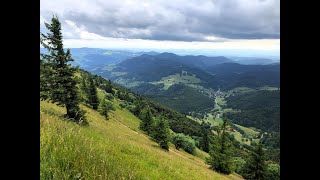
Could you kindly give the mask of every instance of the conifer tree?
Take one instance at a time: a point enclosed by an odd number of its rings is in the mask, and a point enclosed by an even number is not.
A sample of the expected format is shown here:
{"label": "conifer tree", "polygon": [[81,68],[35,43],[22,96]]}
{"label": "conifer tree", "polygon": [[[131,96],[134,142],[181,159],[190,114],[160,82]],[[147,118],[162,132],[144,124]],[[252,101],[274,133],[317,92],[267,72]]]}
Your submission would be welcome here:
{"label": "conifer tree", "polygon": [[144,107],[141,111],[139,115],[139,118],[140,116],[142,122],[140,124],[140,129],[146,132],[147,132],[148,135],[152,134],[152,133],[154,126],[154,120],[152,114],[148,105]]}
{"label": "conifer tree", "polygon": [[228,123],[226,118],[224,118],[223,122],[219,128],[218,133],[218,135],[213,138],[212,149],[209,154],[210,154],[211,158],[210,163],[213,168],[217,171],[226,174],[230,174],[232,170],[233,161],[232,160],[232,145],[230,139],[229,134],[227,131]]}
{"label": "conifer tree", "polygon": [[98,99],[96,86],[92,77],[90,75],[89,79],[88,94],[88,99],[89,103],[95,111],[96,109],[97,111],[99,104],[99,99]]}
{"label": "conifer tree", "polygon": [[162,149],[169,150],[170,132],[169,126],[167,120],[160,116],[157,121],[156,125],[155,125],[153,137],[158,143]]}
{"label": "conifer tree", "polygon": [[108,93],[114,94],[113,90],[112,89],[112,85],[110,80],[109,79],[105,86],[105,89],[104,90]]}
{"label": "conifer tree", "polygon": [[119,89],[116,94],[116,98],[117,97],[120,99],[122,99],[121,93],[122,94]]}
{"label": "conifer tree", "polygon": [[81,75],[81,85],[80,87],[82,92],[81,95],[82,95],[81,99],[82,97],[81,101],[85,103],[86,103],[90,102],[88,101],[88,97],[87,97],[89,93],[88,92],[88,88],[86,78],[87,80],[86,75],[87,74],[83,73]]}
{"label": "conifer tree", "polygon": [[69,49],[65,52],[63,48],[62,36],[61,29],[61,24],[59,21],[58,17],[54,16],[53,17],[50,24],[45,22],[45,25],[49,32],[46,34],[41,33],[40,42],[42,46],[48,50],[49,54],[40,54],[42,58],[42,63],[47,64],[42,67],[42,73],[40,77],[42,76],[42,82],[46,80],[46,85],[42,87],[43,97],[48,100],[61,106],[65,106],[67,111],[67,117],[71,120],[76,121],[82,123],[86,122],[84,118],[84,111],[80,110],[79,103],[79,96],[77,88],[77,81],[74,75],[77,70],[78,69],[73,67],[68,63],[75,60],[71,57],[71,53]]}
{"label": "conifer tree", "polygon": [[109,114],[110,110],[114,110],[114,108],[111,102],[109,101],[108,100],[106,96],[105,96],[103,100],[100,102],[98,110],[99,111],[101,115],[105,116],[105,117],[108,121],[109,117]]}
{"label": "conifer tree", "polygon": [[49,63],[47,63],[43,60],[40,59],[40,98],[41,100],[45,100],[49,99],[50,95],[50,85],[53,83],[50,83],[50,78],[49,74],[52,74],[52,70],[49,65]]}
{"label": "conifer tree", "polygon": [[259,143],[251,153],[251,156],[247,162],[245,168],[245,172],[243,176],[247,179],[254,180],[261,180],[265,179],[266,168],[265,159],[265,154],[261,143]]}
{"label": "conifer tree", "polygon": [[210,134],[210,124],[202,122],[204,123],[201,124],[201,128],[202,138],[200,142],[201,149],[206,152],[209,152],[210,136],[209,138]]}

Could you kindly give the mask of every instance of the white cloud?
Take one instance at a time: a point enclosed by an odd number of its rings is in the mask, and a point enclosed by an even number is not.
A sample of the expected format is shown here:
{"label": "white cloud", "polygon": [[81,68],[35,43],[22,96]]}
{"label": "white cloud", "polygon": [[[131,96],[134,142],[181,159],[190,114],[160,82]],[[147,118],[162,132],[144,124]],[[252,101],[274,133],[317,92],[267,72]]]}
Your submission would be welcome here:
{"label": "white cloud", "polygon": [[280,44],[279,34],[280,20],[279,16],[280,12],[279,0],[177,0],[173,3],[168,0],[126,0],[122,1],[108,0],[57,0],[53,1],[49,0],[41,0],[40,15],[40,30],[45,31],[43,21],[48,21],[54,14],[59,16],[62,26],[64,41],[66,47],[86,47],[109,48],[127,48],[200,49],[241,49],[264,50],[280,50]]}
{"label": "white cloud", "polygon": [[85,26],[88,32],[97,34],[104,37],[137,38],[145,39],[162,40],[197,41],[209,41],[207,37],[215,37],[237,39],[250,39],[279,38],[280,28],[280,5],[279,0],[176,0],[174,2],[167,0],[126,0],[122,1],[106,0],[81,0],[77,1],[71,0],[41,0],[40,15],[46,18],[50,18],[54,14],[58,15],[62,21],[67,20],[73,21],[80,26]]}

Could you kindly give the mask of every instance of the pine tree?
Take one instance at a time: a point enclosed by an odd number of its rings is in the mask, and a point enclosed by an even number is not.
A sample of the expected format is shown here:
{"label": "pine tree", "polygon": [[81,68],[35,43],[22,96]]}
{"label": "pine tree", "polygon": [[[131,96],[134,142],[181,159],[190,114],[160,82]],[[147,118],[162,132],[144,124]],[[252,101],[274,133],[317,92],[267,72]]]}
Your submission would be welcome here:
{"label": "pine tree", "polygon": [[40,59],[40,98],[41,100],[45,100],[49,99],[50,95],[50,91],[51,87],[49,86],[53,83],[50,83],[50,78],[49,74],[53,74],[52,69],[49,65],[49,64]]}
{"label": "pine tree", "polygon": [[83,73],[81,75],[81,85],[80,87],[82,92],[81,95],[82,95],[81,99],[82,97],[81,101],[85,103],[86,103],[90,102],[88,101],[88,97],[87,97],[89,93],[88,92],[88,88],[86,78],[87,80],[86,75],[87,74]]}
{"label": "pine tree", "polygon": [[114,94],[113,90],[112,89],[112,85],[110,80],[109,79],[105,86],[105,89],[104,90],[108,93]]}
{"label": "pine tree", "polygon": [[265,159],[265,154],[263,148],[262,150],[262,145],[260,142],[251,153],[251,157],[249,159],[246,164],[245,169],[244,177],[247,179],[257,180],[261,180],[265,179],[266,168]]}
{"label": "pine tree", "polygon": [[157,121],[156,125],[155,125],[153,137],[158,143],[162,149],[169,150],[170,132],[169,126],[167,120],[160,116]]}
{"label": "pine tree", "polygon": [[116,97],[120,99],[122,99],[122,94],[119,89],[116,93]]}
{"label": "pine tree", "polygon": [[213,168],[217,171],[226,174],[230,174],[232,170],[233,161],[232,160],[232,145],[230,139],[229,134],[227,131],[228,123],[226,119],[224,119],[223,122],[218,131],[218,135],[213,138],[212,149],[209,154],[210,154],[211,158],[210,163]]}
{"label": "pine tree", "polygon": [[105,117],[108,121],[109,117],[109,114],[110,110],[114,110],[114,108],[111,102],[107,100],[107,99],[106,95],[103,100],[100,102],[98,110],[99,111],[101,115],[105,116]]}
{"label": "pine tree", "polygon": [[141,111],[139,115],[140,119],[141,119],[140,128],[142,130],[146,132],[147,132],[148,135],[152,134],[154,126],[154,120],[151,112],[149,106],[145,106]]}
{"label": "pine tree", "polygon": [[144,108],[146,105],[146,103],[144,101],[140,100],[136,100],[134,103],[134,105],[132,109],[131,108],[131,112],[135,115],[139,117],[140,113]]}
{"label": "pine tree", "polygon": [[42,83],[45,79],[47,85],[42,87],[42,93],[46,99],[61,106],[65,106],[67,111],[67,117],[71,120],[76,121],[82,123],[86,122],[84,118],[84,111],[80,110],[79,103],[79,96],[77,86],[77,81],[74,76],[74,75],[77,70],[78,69],[73,67],[68,63],[75,60],[71,57],[71,53],[69,49],[65,52],[63,48],[62,36],[61,29],[61,24],[56,16],[53,16],[50,24],[45,22],[45,26],[49,31],[46,35],[42,33],[41,34],[40,42],[42,46],[48,50],[49,54],[40,54],[42,58],[42,63],[47,64],[41,68]]}
{"label": "pine tree", "polygon": [[202,133],[204,134],[203,135],[200,144],[201,142],[202,149],[203,151],[208,152],[209,152],[209,143],[210,145],[209,133],[210,132],[206,131]]}
{"label": "pine tree", "polygon": [[92,77],[90,75],[89,80],[88,95],[88,101],[90,102],[88,102],[92,107],[95,110],[97,110],[99,105],[99,99],[98,99],[96,86]]}
{"label": "pine tree", "polygon": [[210,124],[206,123],[202,123],[201,126],[202,138],[200,142],[201,149],[206,152],[209,152],[210,136],[209,138],[211,130],[210,128]]}

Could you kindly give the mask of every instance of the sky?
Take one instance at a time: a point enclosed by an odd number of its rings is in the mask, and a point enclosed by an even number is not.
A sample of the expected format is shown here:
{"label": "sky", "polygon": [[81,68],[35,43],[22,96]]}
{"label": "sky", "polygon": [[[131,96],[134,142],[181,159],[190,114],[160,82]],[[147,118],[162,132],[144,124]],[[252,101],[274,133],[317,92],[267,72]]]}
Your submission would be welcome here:
{"label": "sky", "polygon": [[64,46],[68,48],[86,47],[97,48],[107,48],[124,49],[187,50],[209,52],[233,52],[269,54],[275,56],[280,56],[280,0],[53,0],[40,0],[40,32],[46,32],[44,22],[49,22],[53,15],[57,15],[62,23],[62,32],[64,40]]}

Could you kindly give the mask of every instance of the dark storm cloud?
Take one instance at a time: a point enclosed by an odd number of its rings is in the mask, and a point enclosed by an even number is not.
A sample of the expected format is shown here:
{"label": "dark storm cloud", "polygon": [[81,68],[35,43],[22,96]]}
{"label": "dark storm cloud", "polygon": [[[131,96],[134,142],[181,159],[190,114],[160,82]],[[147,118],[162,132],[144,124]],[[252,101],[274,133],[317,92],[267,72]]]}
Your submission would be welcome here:
{"label": "dark storm cloud", "polygon": [[[62,20],[68,20],[73,22],[87,31],[93,33],[106,37],[147,39],[158,40],[193,41],[209,41],[206,37],[210,36],[232,39],[271,39],[280,38],[280,5],[279,0],[186,0],[167,1],[106,1],[87,1],[88,5],[79,4],[77,1],[71,2],[66,2],[64,7],[64,1],[58,0],[63,5],[54,7],[47,5],[45,0],[41,10],[41,16],[48,20],[52,13],[57,13]],[[72,37],[71,32],[68,37]]]}

